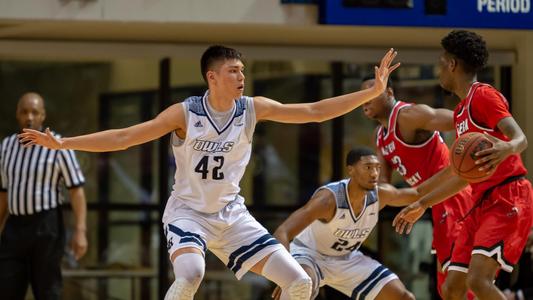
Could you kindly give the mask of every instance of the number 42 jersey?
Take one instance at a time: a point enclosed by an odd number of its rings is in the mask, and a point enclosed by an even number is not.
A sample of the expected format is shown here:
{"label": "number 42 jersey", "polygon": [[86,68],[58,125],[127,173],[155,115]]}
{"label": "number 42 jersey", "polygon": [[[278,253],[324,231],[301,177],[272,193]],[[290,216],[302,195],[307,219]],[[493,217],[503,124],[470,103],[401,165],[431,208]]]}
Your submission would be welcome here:
{"label": "number 42 jersey", "polygon": [[252,137],[255,126],[255,112],[253,106],[253,98],[244,96],[235,100],[231,114],[225,123],[221,124],[214,119],[208,108],[208,91],[203,97],[197,96],[188,98],[183,102],[186,122],[186,137],[182,140],[172,132],[172,147],[176,163],[175,183],[163,217],[163,221],[171,221],[174,203],[181,202],[195,210],[206,213],[212,213],[219,212],[229,203],[240,198],[239,193],[240,189],[239,184],[251,155]]}
{"label": "number 42 jersey", "polygon": [[336,211],[334,216],[327,224],[317,219],[303,230],[300,234],[295,237],[293,243],[298,246],[302,246],[313,249],[321,254],[331,256],[341,256],[349,254],[359,248],[369,235],[378,222],[379,206],[378,192],[377,188],[367,192],[364,198],[364,205],[360,213],[356,216],[351,206],[348,194],[348,187],[349,179],[345,179],[337,182],[333,182],[319,188],[317,192],[322,189],[326,189],[332,192],[336,201]]}

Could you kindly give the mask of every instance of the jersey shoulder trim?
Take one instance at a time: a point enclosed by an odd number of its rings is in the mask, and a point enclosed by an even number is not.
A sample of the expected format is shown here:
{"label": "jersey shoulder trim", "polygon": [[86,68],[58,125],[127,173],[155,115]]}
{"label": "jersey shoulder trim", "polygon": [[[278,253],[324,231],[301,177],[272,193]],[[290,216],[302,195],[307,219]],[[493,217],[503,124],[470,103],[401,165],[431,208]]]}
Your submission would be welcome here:
{"label": "jersey shoulder trim", "polygon": [[242,115],[246,109],[246,97],[243,96],[235,102],[236,108],[234,116],[234,118],[238,117]]}
{"label": "jersey shoulder trim", "polygon": [[184,102],[186,106],[187,106],[189,111],[199,116],[207,116],[206,112],[202,103],[202,97],[200,96],[194,96],[187,98]]}
{"label": "jersey shoulder trim", "polygon": [[346,189],[345,183],[342,181],[336,181],[338,182],[333,182],[326,185],[320,188],[320,189],[324,189],[324,188],[329,190],[334,194],[337,208],[344,209],[349,209],[350,207],[345,193]]}
{"label": "jersey shoulder trim", "polygon": [[378,194],[376,189],[373,190],[369,191],[368,190],[367,195],[366,206],[369,206],[377,202],[378,202]]}

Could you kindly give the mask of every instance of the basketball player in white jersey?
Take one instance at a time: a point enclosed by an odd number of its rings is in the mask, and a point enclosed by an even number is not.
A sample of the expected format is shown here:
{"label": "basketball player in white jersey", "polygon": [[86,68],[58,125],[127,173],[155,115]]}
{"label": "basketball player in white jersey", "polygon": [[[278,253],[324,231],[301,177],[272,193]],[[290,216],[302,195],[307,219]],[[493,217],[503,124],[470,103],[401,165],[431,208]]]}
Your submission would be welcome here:
{"label": "basketball player in white jersey", "polygon": [[284,248],[249,214],[239,193],[239,183],[251,154],[252,136],[257,121],[266,120],[288,123],[322,122],[347,113],[383,92],[390,73],[400,65],[390,65],[397,53],[391,49],[383,58],[379,67],[375,69],[376,83],[372,88],[311,103],[285,104],[263,97],[250,97],[242,96],[245,84],[244,67],[240,54],[237,50],[220,46],[212,46],[205,51],[201,60],[201,71],[209,89],[203,96],[191,97],[180,103],[172,105],[152,120],[126,128],[110,130],[76,137],[56,139],[47,129],[44,133],[29,130],[21,135],[21,141],[27,145],[38,144],[55,149],[72,149],[95,152],[118,151],[153,140],[170,133],[177,167],[172,194],[168,200],[163,218],[170,259],[173,265],[175,280],[167,292],[165,300],[187,300],[192,299],[204,275],[205,263],[204,258],[205,252],[208,248],[228,266],[239,280],[247,271],[252,271],[272,281],[282,288],[282,299],[310,299],[311,279]]}
{"label": "basketball player in white jersey", "polygon": [[[372,299],[389,300],[410,300],[415,298],[405,287],[395,274],[375,260],[357,250],[369,235],[377,223],[379,210],[387,205],[396,206],[405,206],[415,201],[419,195],[414,188],[399,189],[384,183],[378,184],[381,163],[373,150],[366,148],[358,148],[349,152],[346,162],[349,178],[320,187],[306,204],[291,215],[286,221],[281,224],[274,234],[278,241],[286,247],[313,280],[312,300],[316,297],[320,286],[327,285],[356,300]],[[280,289],[276,289],[273,295],[276,299]]]}

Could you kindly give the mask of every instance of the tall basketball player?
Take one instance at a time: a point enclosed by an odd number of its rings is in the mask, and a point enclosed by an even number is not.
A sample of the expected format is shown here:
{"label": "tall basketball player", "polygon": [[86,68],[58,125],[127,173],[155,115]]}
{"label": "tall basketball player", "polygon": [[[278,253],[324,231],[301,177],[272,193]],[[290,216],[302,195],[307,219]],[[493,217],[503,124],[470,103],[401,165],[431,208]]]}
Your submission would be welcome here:
{"label": "tall basketball player", "polygon": [[205,51],[201,60],[201,72],[210,89],[202,96],[190,97],[182,103],[173,105],[162,112],[154,119],[128,128],[105,131],[77,137],[57,139],[49,133],[29,130],[21,134],[22,142],[29,145],[38,144],[55,149],[73,149],[96,152],[123,150],[158,138],[168,133],[172,135],[172,145],[177,167],[174,186],[163,216],[164,228],[166,232],[170,259],[174,267],[175,280],[166,295],[166,300],[187,300],[192,299],[204,275],[205,263],[203,258],[208,248],[233,271],[238,279],[250,270],[265,277],[282,287],[282,299],[310,299],[311,279],[284,248],[249,214],[239,193],[239,184],[251,154],[252,138],[256,122],[261,120],[288,123],[322,122],[349,112],[383,92],[389,75],[399,64],[390,66],[396,54],[392,49],[383,57],[380,66],[375,68],[376,82],[373,88],[311,103],[285,104],[263,97],[252,97],[242,96],[245,85],[244,67],[240,54],[237,50],[221,46],[212,46]]}
{"label": "tall basketball player", "polygon": [[[510,113],[508,103],[504,96],[491,86],[477,81],[477,72],[485,66],[488,58],[488,53],[484,39],[474,32],[460,30],[449,33],[441,42],[444,51],[439,60],[439,79],[442,87],[458,96],[461,100],[454,110],[454,125],[457,137],[470,132],[482,132],[493,143],[492,147],[476,153],[479,169],[488,173],[494,172],[486,181],[470,184],[475,205],[462,224],[452,255],[448,269],[449,274],[443,287],[443,291],[446,299],[463,299],[467,288],[471,289],[479,299],[505,299],[504,295],[493,283],[499,269],[510,272],[519,259],[527,240],[533,217],[533,192],[530,182],[525,179],[526,170],[520,156],[527,146],[527,140],[522,130]],[[420,190],[432,191],[399,213],[393,223],[399,232],[410,231],[412,225],[421,215],[426,207],[437,204],[469,184],[454,174],[448,167],[419,186]]]}

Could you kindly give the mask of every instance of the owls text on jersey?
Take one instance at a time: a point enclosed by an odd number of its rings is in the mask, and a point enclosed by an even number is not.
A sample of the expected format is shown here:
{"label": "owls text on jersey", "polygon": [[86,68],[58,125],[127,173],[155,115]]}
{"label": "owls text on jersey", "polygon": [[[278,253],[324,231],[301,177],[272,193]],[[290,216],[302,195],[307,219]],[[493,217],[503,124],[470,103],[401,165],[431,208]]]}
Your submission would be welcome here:
{"label": "owls text on jersey", "polygon": [[379,205],[377,189],[372,190],[367,192],[364,198],[364,205],[362,211],[356,217],[351,206],[348,194],[348,187],[349,179],[345,179],[337,182],[330,183],[316,190],[327,189],[332,192],[335,197],[336,203],[336,211],[334,217],[327,223],[317,220],[307,227],[292,241],[297,245],[313,249],[324,255],[333,256],[342,256],[357,250],[366,239],[377,223],[379,211]]}
{"label": "owls text on jersey", "polygon": [[183,102],[186,122],[186,136],[184,141],[172,133],[172,146],[176,163],[175,183],[163,217],[164,222],[171,222],[173,202],[179,201],[196,210],[205,213],[214,213],[219,211],[230,202],[238,198],[240,189],[239,184],[251,155],[252,137],[256,122],[253,102],[253,98],[244,96],[236,100],[229,118],[226,123],[219,126],[210,113],[207,102],[208,96],[208,90],[203,97],[197,96],[188,98]]}

